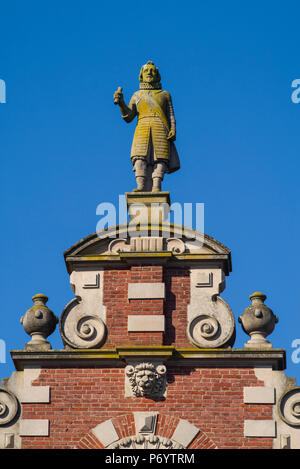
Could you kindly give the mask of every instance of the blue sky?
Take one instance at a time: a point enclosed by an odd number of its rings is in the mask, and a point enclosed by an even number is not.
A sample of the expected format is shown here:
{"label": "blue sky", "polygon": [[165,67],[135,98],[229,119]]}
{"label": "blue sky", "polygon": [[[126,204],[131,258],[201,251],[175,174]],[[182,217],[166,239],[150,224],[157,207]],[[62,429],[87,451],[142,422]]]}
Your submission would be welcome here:
{"label": "blue sky", "polygon": [[[101,202],[117,203],[119,195],[136,187],[129,157],[134,127],[123,122],[112,100],[113,92],[122,85],[126,102],[137,88],[139,68],[148,60],[154,60],[161,72],[163,87],[172,94],[177,124],[177,147],[181,161],[181,170],[166,177],[163,188],[171,193],[172,202],[205,203],[205,232],[231,248],[233,269],[222,297],[228,302],[237,318],[250,303],[249,295],[258,289],[267,295],[267,303],[280,318],[271,339],[274,347],[287,349],[287,374],[300,380],[300,365],[292,362],[292,341],[300,337],[298,296],[299,284],[299,256],[297,246],[299,235],[299,135],[300,105],[292,102],[292,81],[300,78],[299,53],[299,2],[253,1],[190,1],[184,3],[165,1],[155,5],[143,2],[60,1],[51,2],[13,1],[1,3],[1,21],[0,78],[6,82],[6,104],[0,104],[1,162],[2,261],[0,338],[6,342],[7,363],[0,363],[0,378],[9,376],[14,369],[8,350],[22,349],[28,340],[19,319],[32,304],[31,297],[41,291],[49,297],[48,305],[58,316],[73,297],[63,259],[63,252],[80,239],[95,231],[97,222],[96,207]],[[237,323],[236,347],[241,347],[248,338]],[[53,348],[63,348],[58,329],[49,338]]]}

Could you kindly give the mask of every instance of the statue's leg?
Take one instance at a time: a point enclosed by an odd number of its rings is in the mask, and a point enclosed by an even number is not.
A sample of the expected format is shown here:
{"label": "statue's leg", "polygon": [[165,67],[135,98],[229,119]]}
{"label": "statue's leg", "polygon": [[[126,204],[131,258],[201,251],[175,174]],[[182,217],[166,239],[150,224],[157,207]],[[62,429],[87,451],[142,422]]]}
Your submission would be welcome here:
{"label": "statue's leg", "polygon": [[134,165],[134,170],[136,178],[137,186],[137,188],[132,190],[135,191],[145,191],[146,172],[147,164],[146,160],[142,158],[136,158]]}
{"label": "statue's leg", "polygon": [[167,167],[165,162],[163,161],[159,161],[155,163],[154,169],[152,175],[153,186],[152,187],[152,192],[160,192],[161,190],[161,184],[165,174]]}

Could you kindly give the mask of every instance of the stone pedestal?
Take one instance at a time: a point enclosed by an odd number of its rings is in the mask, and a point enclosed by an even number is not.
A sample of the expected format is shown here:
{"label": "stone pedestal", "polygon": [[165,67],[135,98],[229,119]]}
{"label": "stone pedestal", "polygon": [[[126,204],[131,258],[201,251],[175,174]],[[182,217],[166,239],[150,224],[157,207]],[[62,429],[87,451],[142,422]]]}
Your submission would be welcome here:
{"label": "stone pedestal", "polygon": [[135,229],[139,229],[138,225],[146,227],[147,226],[158,226],[167,220],[170,210],[170,196],[169,192],[161,192],[157,193],[149,192],[131,192],[125,193],[127,208],[130,219],[130,225]]}

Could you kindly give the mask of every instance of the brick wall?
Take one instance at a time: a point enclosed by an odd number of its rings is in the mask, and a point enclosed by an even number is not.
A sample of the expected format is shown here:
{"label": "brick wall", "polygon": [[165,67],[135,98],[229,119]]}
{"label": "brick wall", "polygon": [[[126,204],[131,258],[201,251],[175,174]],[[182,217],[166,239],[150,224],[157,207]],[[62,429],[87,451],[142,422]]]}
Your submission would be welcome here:
{"label": "brick wall", "polygon": [[109,331],[105,347],[125,345],[131,344],[136,345],[162,345],[163,339],[163,332],[157,332],[145,333],[131,332],[127,332],[127,321],[128,315],[137,315],[141,314],[148,315],[163,315],[164,311],[164,299],[140,299],[128,300],[128,283],[154,283],[163,281],[163,266],[132,266],[131,268],[122,270],[106,270],[104,277],[103,303],[107,308],[107,330]]}
{"label": "brick wall", "polygon": [[[118,345],[175,345],[179,347],[194,347],[187,339],[186,333],[187,323],[187,306],[190,300],[190,282],[188,269],[174,269],[161,266],[132,266],[131,268],[119,270],[109,269],[105,271],[104,280],[103,302],[107,309],[106,318],[108,336],[104,345],[106,348]],[[164,333],[160,332],[143,333],[127,332],[127,315],[141,315],[165,315],[166,329]],[[166,299],[140,299],[128,300],[128,283],[155,283],[164,281],[166,289]]]}
{"label": "brick wall", "polygon": [[168,382],[166,398],[156,402],[150,399],[138,397],[124,397],[124,369],[114,368],[66,368],[44,369],[33,385],[47,385],[51,387],[51,402],[47,404],[23,404],[23,419],[50,419],[50,437],[22,437],[22,448],[101,448],[102,446],[91,432],[91,429],[108,419],[112,419],[120,437],[131,436],[135,434],[133,411],[158,411],[156,434],[170,438],[179,419],[185,419],[199,428],[200,432],[190,446],[191,449],[212,448],[272,448],[272,438],[244,438],[243,433],[245,419],[272,420],[272,405],[243,404],[243,386],[260,386],[264,384],[256,378],[252,368],[214,368],[172,367],[168,366]]}
{"label": "brick wall", "polygon": [[164,345],[174,345],[177,347],[182,347],[193,348],[194,346],[188,341],[186,332],[187,328],[187,307],[190,301],[190,275],[188,269],[165,268],[163,281],[165,282],[166,290],[166,297],[164,305],[164,311],[166,323],[166,329],[163,341]]}

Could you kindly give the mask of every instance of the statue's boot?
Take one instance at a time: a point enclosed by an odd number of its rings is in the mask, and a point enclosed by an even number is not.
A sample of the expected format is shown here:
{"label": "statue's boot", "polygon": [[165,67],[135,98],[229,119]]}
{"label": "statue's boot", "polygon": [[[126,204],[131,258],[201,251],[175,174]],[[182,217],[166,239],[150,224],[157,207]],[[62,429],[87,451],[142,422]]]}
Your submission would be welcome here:
{"label": "statue's boot", "polygon": [[136,178],[137,184],[137,188],[133,189],[133,192],[140,192],[145,191],[145,182],[146,178],[143,176],[137,176]]}
{"label": "statue's boot", "polygon": [[161,186],[162,178],[160,177],[154,177],[153,180],[152,192],[161,192]]}

